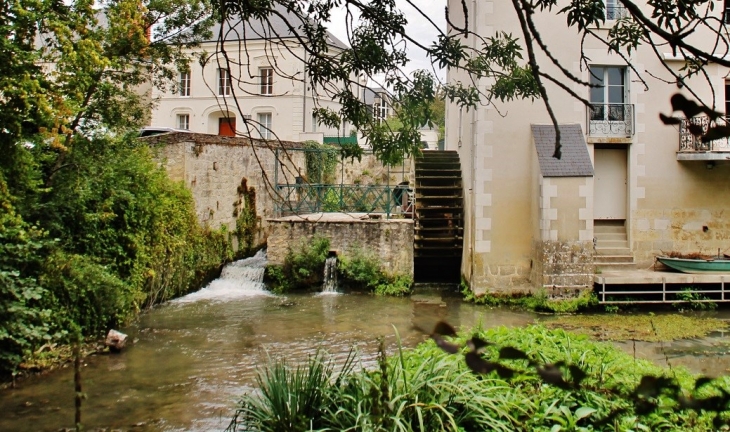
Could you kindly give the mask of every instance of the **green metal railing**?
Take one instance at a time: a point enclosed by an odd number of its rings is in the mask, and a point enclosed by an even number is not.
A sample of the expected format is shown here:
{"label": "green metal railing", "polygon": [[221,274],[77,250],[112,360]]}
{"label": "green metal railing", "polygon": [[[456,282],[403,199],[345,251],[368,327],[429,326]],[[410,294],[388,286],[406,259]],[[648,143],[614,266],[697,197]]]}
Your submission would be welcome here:
{"label": "green metal railing", "polygon": [[279,215],[327,212],[340,212],[385,213],[388,217],[392,214],[408,212],[408,208],[403,208],[403,194],[407,193],[406,189],[398,187],[371,185],[337,185],[315,184],[285,184],[276,187],[279,198],[276,204],[276,210]]}
{"label": "green metal railing", "polygon": [[323,136],[323,144],[334,144],[338,145],[349,144],[358,144],[357,136],[352,135],[350,136]]}

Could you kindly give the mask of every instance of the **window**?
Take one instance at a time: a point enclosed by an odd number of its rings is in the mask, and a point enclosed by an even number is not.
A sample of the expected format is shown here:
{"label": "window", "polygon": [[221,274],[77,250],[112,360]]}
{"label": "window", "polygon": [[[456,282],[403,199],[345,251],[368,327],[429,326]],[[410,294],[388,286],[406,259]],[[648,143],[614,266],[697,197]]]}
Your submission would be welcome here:
{"label": "window", "polygon": [[261,68],[260,71],[260,95],[273,95],[273,68]]}
{"label": "window", "polygon": [[726,80],[728,81],[725,81],[725,115],[726,119],[730,117],[730,80]]}
{"label": "window", "polygon": [[190,96],[191,74],[189,70],[185,70],[180,72],[179,83],[179,92],[180,96]]}
{"label": "window", "polygon": [[387,119],[389,115],[389,108],[386,102],[382,99],[373,103],[373,114],[376,119],[383,120]]}
{"label": "window", "polygon": [[723,19],[724,23],[729,24],[730,24],[730,0],[724,0],[724,8]]}
{"label": "window", "polygon": [[590,72],[590,83],[600,87],[590,87],[590,102],[593,104],[591,116],[591,120],[601,120],[620,121],[624,120],[625,114],[625,102],[627,98],[626,77],[626,68],[622,67],[605,67],[591,66],[589,70]]}
{"label": "window", "polygon": [[605,14],[606,20],[615,20],[629,16],[628,15],[628,10],[620,4],[619,5],[618,0],[605,0]]}
{"label": "window", "polygon": [[230,72],[226,69],[218,69],[218,95],[227,96],[231,95],[231,87],[232,89]]}
{"label": "window", "polygon": [[271,131],[272,121],[272,113],[258,113],[259,132],[262,139],[271,139],[272,135]]}
{"label": "window", "polygon": [[178,129],[189,130],[190,122],[190,118],[189,114],[181,114],[177,115],[177,127]]}

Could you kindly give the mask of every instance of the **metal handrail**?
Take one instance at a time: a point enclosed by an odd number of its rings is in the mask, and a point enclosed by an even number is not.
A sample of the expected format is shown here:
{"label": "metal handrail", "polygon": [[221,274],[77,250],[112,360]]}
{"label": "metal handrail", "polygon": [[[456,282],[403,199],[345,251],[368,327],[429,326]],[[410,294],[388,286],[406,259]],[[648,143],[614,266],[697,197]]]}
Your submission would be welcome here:
{"label": "metal handrail", "polygon": [[395,188],[391,186],[330,184],[284,184],[276,185],[277,195],[281,198],[275,204],[277,214],[296,214],[338,212],[357,213],[382,213],[389,216],[394,213],[406,212],[408,208],[403,208],[400,201],[403,193],[408,193],[406,189]]}
{"label": "metal handrail", "polygon": [[635,112],[633,104],[609,104],[605,103],[601,104],[598,103],[587,106],[586,113],[587,131],[589,136],[620,136],[631,137],[635,132]]}
{"label": "metal handrail", "polygon": [[628,9],[622,6],[606,6],[605,10],[605,14],[606,20],[615,20],[627,17],[630,15]]}
{"label": "metal handrail", "polygon": [[[679,131],[679,152],[701,152],[724,151],[730,151],[730,139],[727,137],[705,142],[700,137],[706,133],[710,127],[715,125],[724,126],[729,122],[726,118],[719,118],[714,121],[704,115],[681,119]],[[692,133],[690,129],[690,124],[702,132],[697,135]]]}

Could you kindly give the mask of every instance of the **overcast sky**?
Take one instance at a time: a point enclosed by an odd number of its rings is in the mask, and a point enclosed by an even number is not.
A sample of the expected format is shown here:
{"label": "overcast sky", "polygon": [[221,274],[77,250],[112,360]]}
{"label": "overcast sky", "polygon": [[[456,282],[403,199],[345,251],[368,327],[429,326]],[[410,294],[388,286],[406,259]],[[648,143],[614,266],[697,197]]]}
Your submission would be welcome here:
{"label": "overcast sky", "polygon": [[[411,37],[426,46],[430,46],[436,39],[438,34],[431,23],[414,8],[403,0],[396,0],[396,4],[403,11],[408,23],[406,30]],[[418,4],[420,9],[443,31],[446,27],[444,12],[447,0],[415,0],[412,2]],[[409,45],[408,49],[409,63],[405,72],[410,72],[420,69],[426,69],[433,72],[431,63],[422,50],[417,47]],[[333,13],[333,21],[328,29],[337,37],[347,43],[347,32],[345,27],[346,11],[341,8]],[[437,70],[438,76],[443,79],[446,71]]]}

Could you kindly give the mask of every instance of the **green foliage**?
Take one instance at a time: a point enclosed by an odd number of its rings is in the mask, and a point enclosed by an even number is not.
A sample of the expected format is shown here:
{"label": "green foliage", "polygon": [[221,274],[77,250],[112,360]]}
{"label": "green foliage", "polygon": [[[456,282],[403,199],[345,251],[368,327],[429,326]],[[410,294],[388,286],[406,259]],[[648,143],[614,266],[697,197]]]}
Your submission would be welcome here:
{"label": "green foliage", "polygon": [[17,213],[11,201],[5,181],[0,174],[0,374],[15,372],[17,366],[24,358],[45,340],[50,338],[48,322],[52,312],[40,306],[40,301],[47,291],[37,282],[37,274],[42,258],[42,249],[49,245],[44,232],[33,226],[29,226]]}
{"label": "green foliage", "polygon": [[325,261],[329,252],[330,241],[323,237],[315,237],[310,240],[305,239],[289,248],[283,266],[266,266],[265,275],[269,289],[276,293],[284,293],[292,290],[309,289],[320,286],[323,281]]}
{"label": "green foliage", "polygon": [[[494,371],[477,377],[467,366],[463,356],[447,354],[431,340],[411,350],[399,350],[396,355],[386,358],[382,351],[378,370],[352,370],[347,366],[336,378],[321,371],[322,365],[310,361],[307,372],[275,365],[279,374],[266,372],[260,384],[262,392],[245,395],[229,430],[252,430],[271,431],[287,429],[284,423],[272,424],[277,419],[293,419],[293,408],[301,403],[286,405],[284,400],[299,401],[313,392],[302,390],[290,391],[293,382],[321,383],[320,394],[309,407],[309,422],[291,430],[380,430],[425,431],[449,430],[532,431],[583,430],[607,431],[620,430],[676,430],[701,431],[714,429],[711,415],[701,410],[681,410],[667,393],[657,394],[653,399],[657,405],[655,410],[647,410],[633,404],[627,395],[646,376],[665,378],[669,372],[647,361],[637,360],[610,344],[592,342],[585,337],[537,326],[524,328],[497,328],[486,331],[475,329],[456,339],[456,343],[463,344],[468,336],[490,342],[481,357],[507,366],[514,372],[510,378],[501,377]],[[674,368],[671,379],[687,394],[697,398],[720,394],[719,388],[727,389],[729,383],[726,378],[716,384],[704,386],[685,370]],[[567,376],[580,382],[581,389],[563,388],[549,382],[550,376],[537,374],[534,365],[523,359],[522,352],[532,363],[575,366]],[[613,411],[618,413],[611,421],[603,422]],[[652,391],[645,384],[643,391]]]}
{"label": "green foliage", "polygon": [[335,373],[333,362],[325,359],[322,353],[318,352],[307,364],[293,367],[282,360],[275,360],[257,375],[257,383],[261,391],[260,396],[247,394],[242,399],[234,417],[226,430],[293,431],[309,430],[313,421],[321,415],[321,409],[325,406],[327,397],[332,389],[340,386],[342,378],[352,371],[352,353],[347,359],[343,368],[339,374]]}
{"label": "green foliage", "polygon": [[306,141],[304,144],[306,164],[306,174],[308,182],[314,184],[331,184],[335,183],[336,176],[335,169],[340,161],[340,152],[338,148],[330,145],[320,144],[314,141]]}
{"label": "green foliage", "polygon": [[683,288],[681,293],[677,294],[676,299],[685,303],[673,303],[673,307],[674,307],[680,310],[713,310],[717,308],[717,303],[706,301],[710,299],[702,294],[693,291],[697,291],[697,288],[692,286]]}
{"label": "green foliage", "polygon": [[50,294],[44,297],[43,302],[46,308],[54,311],[54,327],[69,330],[73,324],[78,325],[88,335],[100,335],[109,329],[124,323],[135,313],[144,297],[140,291],[135,292],[131,287],[102,265],[93,262],[93,257],[67,254],[62,252],[56,252],[47,259],[41,279],[42,284]]}
{"label": "green foliage", "polygon": [[462,279],[462,292],[465,301],[473,302],[476,304],[486,305],[492,307],[507,307],[523,309],[542,312],[561,313],[571,313],[593,309],[598,305],[598,300],[594,293],[589,290],[581,292],[579,296],[573,298],[559,299],[551,299],[544,288],[532,293],[500,294],[487,293],[477,297],[466,284]]}
{"label": "green foliage", "polygon": [[269,265],[265,268],[264,281],[267,287],[275,294],[282,294],[290,291],[291,287],[290,281],[284,271],[284,267],[277,265]]}
{"label": "green foliage", "polygon": [[238,241],[239,255],[244,256],[249,256],[255,247],[254,243],[259,229],[259,220],[256,209],[256,193],[254,188],[247,187],[247,180],[244,178],[238,188],[239,199],[235,204],[234,216],[236,216],[236,227],[235,234]]}
{"label": "green foliage", "polygon": [[341,275],[340,281],[346,286],[357,289],[368,289],[373,291],[376,295],[403,296],[410,294],[413,283],[413,279],[405,275],[390,275],[382,270],[380,260],[374,253],[366,251],[361,248],[354,248],[351,255],[343,255],[339,261],[338,270]]}

